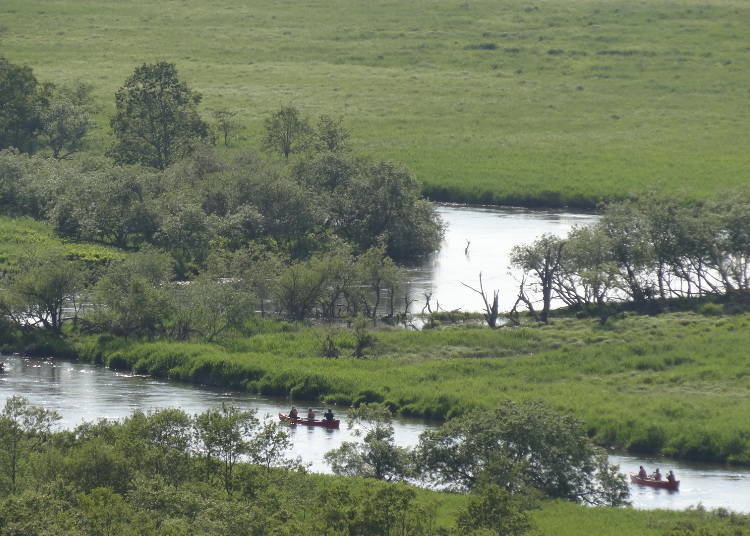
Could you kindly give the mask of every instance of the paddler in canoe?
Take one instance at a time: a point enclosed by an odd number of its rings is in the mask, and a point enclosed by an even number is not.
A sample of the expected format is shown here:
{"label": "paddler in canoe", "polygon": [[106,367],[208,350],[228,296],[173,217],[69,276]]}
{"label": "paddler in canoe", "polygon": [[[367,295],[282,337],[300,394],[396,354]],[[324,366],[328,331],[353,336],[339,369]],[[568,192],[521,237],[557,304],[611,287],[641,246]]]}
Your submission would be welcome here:
{"label": "paddler in canoe", "polygon": [[289,418],[294,421],[298,419],[298,411],[296,407],[294,406],[293,405],[288,415]]}
{"label": "paddler in canoe", "polygon": [[313,409],[314,408],[308,408],[307,419],[309,421],[314,421],[316,415]]}

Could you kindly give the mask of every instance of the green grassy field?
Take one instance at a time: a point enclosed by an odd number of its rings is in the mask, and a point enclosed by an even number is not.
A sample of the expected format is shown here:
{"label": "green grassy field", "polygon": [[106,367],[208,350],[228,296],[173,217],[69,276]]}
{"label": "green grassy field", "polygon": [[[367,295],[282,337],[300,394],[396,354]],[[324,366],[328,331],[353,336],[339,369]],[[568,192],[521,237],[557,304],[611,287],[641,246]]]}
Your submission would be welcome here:
{"label": "green grassy field", "polygon": [[[582,419],[597,442],[645,453],[659,453],[689,459],[750,463],[750,429],[746,428],[750,404],[749,315],[706,317],[687,312],[656,317],[632,316],[601,329],[593,320],[560,319],[548,327],[498,330],[478,329],[448,329],[415,333],[396,330],[377,332],[377,345],[370,359],[328,359],[320,357],[326,330],[309,328],[230,341],[225,346],[166,342],[137,343],[105,336],[80,342],[78,352],[87,360],[179,380],[256,391],[270,395],[291,395],[299,399],[322,399],[346,405],[363,401],[381,401],[404,415],[446,418],[476,407],[490,408],[505,400],[543,400]],[[343,332],[335,336],[343,355],[351,355],[352,333]]]}
{"label": "green grassy field", "polygon": [[0,273],[12,267],[25,255],[34,250],[58,250],[65,256],[71,259],[96,264],[123,257],[124,253],[116,248],[95,244],[69,242],[62,240],[55,235],[50,225],[28,218],[11,218],[0,216]]}
{"label": "green grassy field", "polygon": [[750,24],[750,4],[742,0],[651,0],[647,2],[576,0],[519,1],[462,0],[261,2],[257,0],[116,1],[112,0],[4,0],[0,5],[0,52],[12,61],[30,64],[41,79],[62,82],[80,79],[93,83],[102,111],[95,149],[106,146],[114,92],[138,63],[165,60],[175,62],[181,74],[205,96],[203,110],[221,107],[238,111],[246,131],[234,150],[257,143],[263,118],[280,105],[290,101],[311,115],[325,112],[344,115],[358,146],[371,155],[399,160],[415,171],[432,197],[443,200],[495,203],[590,205],[600,199],[653,188],[698,197],[747,182],[750,159],[747,146],[750,47],[745,33]]}

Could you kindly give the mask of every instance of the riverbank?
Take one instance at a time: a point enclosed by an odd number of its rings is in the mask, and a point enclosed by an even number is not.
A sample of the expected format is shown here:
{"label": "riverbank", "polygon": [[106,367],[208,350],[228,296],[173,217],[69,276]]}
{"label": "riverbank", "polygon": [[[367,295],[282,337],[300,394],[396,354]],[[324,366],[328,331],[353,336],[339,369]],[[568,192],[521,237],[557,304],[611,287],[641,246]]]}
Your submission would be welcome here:
{"label": "riverbank", "polygon": [[222,386],[269,395],[291,396],[296,400],[320,400],[346,405],[369,401],[383,402],[400,415],[445,419],[475,408],[491,408],[504,399],[542,400],[581,419],[596,443],[640,453],[659,454],[684,459],[742,464],[750,464],[750,440],[743,424],[750,409],[750,364],[744,350],[750,344],[749,315],[710,317],[685,312],[654,317],[631,315],[602,327],[592,320],[556,319],[551,326],[492,330],[477,328],[452,328],[414,332],[398,330],[373,330],[376,342],[366,359],[321,357],[324,340],[330,334],[343,357],[351,355],[355,344],[352,332],[286,325],[283,333],[266,333],[216,344],[134,341],[108,336],[86,337],[72,341],[71,348],[81,359],[120,369],[194,383]]}

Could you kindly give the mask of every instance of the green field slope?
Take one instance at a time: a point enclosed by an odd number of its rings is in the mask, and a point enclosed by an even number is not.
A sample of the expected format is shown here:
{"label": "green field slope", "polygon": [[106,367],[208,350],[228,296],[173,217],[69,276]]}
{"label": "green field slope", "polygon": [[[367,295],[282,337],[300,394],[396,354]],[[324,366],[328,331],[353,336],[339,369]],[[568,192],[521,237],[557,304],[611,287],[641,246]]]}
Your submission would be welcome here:
{"label": "green field slope", "polygon": [[102,109],[95,147],[106,147],[114,92],[138,63],[165,60],[175,62],[182,76],[205,96],[203,109],[224,108],[238,111],[246,130],[234,149],[257,144],[263,117],[289,101],[310,114],[343,114],[359,146],[371,154],[401,161],[416,171],[431,197],[443,200],[497,203],[590,205],[601,199],[654,188],[698,198],[750,180],[747,141],[750,87],[750,3],[743,0],[650,0],[646,2],[578,0],[507,1],[481,0],[416,0],[402,3],[386,0],[312,0],[307,2],[242,0],[121,1],[109,0],[4,0],[0,4],[0,52],[14,62],[32,65],[40,79],[63,82],[79,79],[93,83]]}
{"label": "green field slope", "polygon": [[121,258],[126,254],[122,251],[112,247],[96,244],[70,242],[61,239],[54,234],[52,227],[44,223],[36,221],[30,218],[12,218],[0,216],[0,274],[16,265],[20,259],[31,252],[39,250],[44,251],[56,250],[61,252],[65,257],[93,265]]}

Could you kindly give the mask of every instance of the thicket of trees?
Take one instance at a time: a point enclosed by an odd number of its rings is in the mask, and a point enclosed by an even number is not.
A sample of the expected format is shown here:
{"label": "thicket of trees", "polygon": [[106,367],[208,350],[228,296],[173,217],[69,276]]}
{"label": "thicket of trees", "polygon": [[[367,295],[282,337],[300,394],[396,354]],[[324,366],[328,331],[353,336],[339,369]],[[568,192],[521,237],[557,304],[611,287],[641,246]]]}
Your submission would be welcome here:
{"label": "thicket of trees", "polygon": [[0,535],[40,536],[49,534],[84,535],[220,535],[309,534],[337,536],[447,536],[471,534],[517,536],[532,529],[527,512],[534,500],[490,483],[474,490],[452,526],[436,526],[436,511],[409,485],[380,483],[373,479],[346,479],[308,475],[298,460],[288,458],[289,436],[276,422],[260,420],[254,412],[224,405],[193,416],[175,408],[148,413],[137,412],[120,422],[84,423],[67,432],[51,431],[59,417],[55,412],[31,406],[22,397],[9,397],[0,413]]}
{"label": "thicket of trees", "polygon": [[348,442],[325,456],[336,474],[366,477],[389,481],[420,480],[454,492],[488,492],[520,504],[532,504],[537,497],[558,498],[583,504],[616,506],[628,503],[629,489],[624,476],[618,472],[618,468],[609,464],[606,453],[592,443],[580,422],[543,404],[534,402],[518,403],[509,401],[492,411],[478,410],[448,421],[439,428],[423,433],[416,449],[406,449],[395,444],[389,410],[377,404],[364,404],[350,411],[349,420],[359,431],[362,441]]}
{"label": "thicket of trees", "polygon": [[713,200],[690,203],[656,197],[612,203],[606,207],[601,220],[594,225],[576,228],[563,238],[547,235],[530,244],[518,246],[512,252],[512,263],[526,273],[522,290],[533,290],[542,296],[541,311],[533,311],[541,321],[547,321],[552,300],[558,299],[564,304],[580,310],[596,312],[603,322],[623,304],[651,311],[667,306],[671,298],[693,298],[711,295],[725,297],[739,305],[746,305],[750,299],[750,191],[725,192]]}
{"label": "thicket of trees", "polygon": [[[221,158],[210,143],[209,125],[199,116],[200,95],[179,78],[174,65],[164,62],[138,67],[115,95],[116,111],[110,122],[115,140],[107,154],[112,160],[89,153],[65,159],[82,148],[93,108],[88,87],[58,88],[37,82],[30,69],[1,60],[0,93],[5,101],[0,129],[0,211],[47,221],[65,239],[96,242],[135,252],[129,259],[107,266],[86,266],[63,259],[53,251],[30,251],[13,272],[4,275],[0,309],[19,325],[39,324],[58,332],[66,320],[85,312],[84,327],[129,335],[167,335],[183,339],[195,336],[210,340],[255,314],[276,313],[297,321],[314,316],[328,320],[361,315],[376,321],[378,314],[393,318],[399,313],[400,264],[413,262],[436,250],[442,237],[442,224],[432,205],[421,198],[419,182],[406,170],[390,162],[376,162],[351,154],[350,135],[340,119],[322,115],[315,125],[296,108],[286,105],[268,118],[263,145],[275,158],[250,151],[232,158]],[[231,111],[213,111],[225,144],[234,132]]]}

